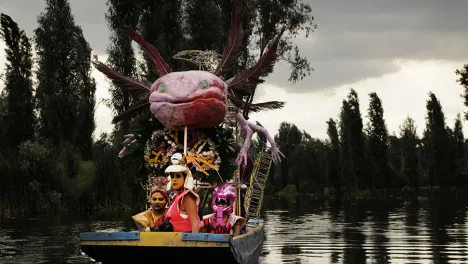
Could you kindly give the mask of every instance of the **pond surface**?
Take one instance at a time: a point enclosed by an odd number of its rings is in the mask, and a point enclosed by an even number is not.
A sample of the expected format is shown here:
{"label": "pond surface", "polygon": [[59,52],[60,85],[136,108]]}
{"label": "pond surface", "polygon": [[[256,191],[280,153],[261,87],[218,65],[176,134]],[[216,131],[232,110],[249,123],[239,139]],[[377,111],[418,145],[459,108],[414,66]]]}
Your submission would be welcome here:
{"label": "pond surface", "polygon": [[[259,263],[266,264],[289,263],[431,263],[468,263],[468,205],[459,201],[439,199],[432,201],[421,201],[412,203],[399,201],[360,201],[339,203],[332,200],[298,198],[294,201],[282,200],[265,200],[266,238]],[[134,228],[130,212],[122,213],[99,213],[84,215],[75,214],[41,215],[4,219],[0,223],[0,263],[94,263],[81,253],[79,245],[79,233],[90,231],[128,231]]]}

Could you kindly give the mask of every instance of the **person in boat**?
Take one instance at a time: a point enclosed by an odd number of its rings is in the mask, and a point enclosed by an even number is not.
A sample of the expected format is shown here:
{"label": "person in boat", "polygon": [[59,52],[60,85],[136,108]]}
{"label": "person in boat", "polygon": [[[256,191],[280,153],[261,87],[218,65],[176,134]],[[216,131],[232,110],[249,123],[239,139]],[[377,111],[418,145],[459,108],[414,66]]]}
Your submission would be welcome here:
{"label": "person in boat", "polygon": [[233,214],[234,202],[236,199],[236,193],[232,184],[225,182],[215,188],[212,195],[212,208],[213,214],[208,215],[204,217],[203,221],[200,222],[200,228],[203,228],[207,233],[218,234],[230,234],[234,237],[240,235],[242,229],[246,223],[245,218],[238,216]]}
{"label": "person in boat", "polygon": [[171,158],[172,165],[168,166],[164,173],[169,174],[170,180],[167,186],[167,190],[173,190],[175,194],[173,202],[169,208],[167,216],[172,226],[174,232],[186,232],[199,233],[199,225],[198,206],[200,202],[199,196],[193,191],[194,186],[192,174],[188,167],[182,164],[183,156],[179,153],[175,153]]}
{"label": "person in boat", "polygon": [[136,225],[140,232],[146,232],[151,231],[156,229],[166,220],[166,216],[168,209],[169,197],[165,190],[166,186],[165,182],[166,178],[164,177],[158,177],[153,185],[152,190],[149,197],[150,209],[133,216],[132,217]]}

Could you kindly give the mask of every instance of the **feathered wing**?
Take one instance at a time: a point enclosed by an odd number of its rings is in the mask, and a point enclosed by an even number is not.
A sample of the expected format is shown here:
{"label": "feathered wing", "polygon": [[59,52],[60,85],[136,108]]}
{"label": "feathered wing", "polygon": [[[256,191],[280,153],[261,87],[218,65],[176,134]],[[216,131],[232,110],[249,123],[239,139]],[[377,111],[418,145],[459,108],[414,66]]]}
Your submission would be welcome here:
{"label": "feathered wing", "polygon": [[273,71],[274,65],[277,59],[277,48],[280,38],[284,32],[285,28],[283,27],[280,32],[270,45],[268,49],[260,58],[256,65],[252,67],[237,74],[229,85],[229,88],[233,90],[254,90],[258,84],[264,82],[259,78],[265,77]]}
{"label": "feathered wing", "polygon": [[156,47],[145,41],[142,36],[135,32],[131,26],[126,25],[120,30],[122,34],[130,38],[139,44],[143,49],[153,63],[155,64],[156,70],[159,76],[163,76],[173,71],[172,70],[162,57]]}
{"label": "feathered wing", "polygon": [[215,75],[219,76],[223,74],[227,70],[235,63],[242,49],[243,32],[242,25],[242,20],[243,6],[241,0],[232,0],[231,21],[231,31],[227,41],[225,44],[222,58],[214,72]]}
{"label": "feathered wing", "polygon": [[113,124],[117,123],[123,120],[129,119],[137,115],[146,109],[149,109],[150,105],[150,103],[149,102],[145,102],[131,107],[127,110],[120,114],[114,117],[112,121]]}
{"label": "feathered wing", "polygon": [[93,64],[97,70],[98,70],[108,77],[112,82],[115,85],[135,96],[142,93],[149,94],[150,90],[150,86],[146,85],[139,81],[129,77],[123,75],[112,69],[103,63],[97,60],[92,62]]}

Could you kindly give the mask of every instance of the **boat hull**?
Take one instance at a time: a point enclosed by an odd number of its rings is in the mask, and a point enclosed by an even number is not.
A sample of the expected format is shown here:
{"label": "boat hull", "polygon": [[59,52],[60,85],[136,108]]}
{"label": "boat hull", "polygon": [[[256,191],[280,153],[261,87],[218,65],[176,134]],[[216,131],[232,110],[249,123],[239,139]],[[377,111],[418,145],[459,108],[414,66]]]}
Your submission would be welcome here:
{"label": "boat hull", "polygon": [[80,234],[80,238],[81,250],[87,255],[96,261],[104,263],[117,263],[117,261],[128,263],[134,263],[139,260],[146,261],[155,257],[158,261],[168,261],[180,263],[187,261],[199,261],[207,258],[219,260],[227,264],[235,263],[250,264],[258,263],[259,256],[260,256],[264,238],[263,222],[257,221],[255,222],[249,221],[250,228],[247,233],[234,238],[229,235],[205,234],[201,233],[197,234],[173,232],[98,232],[84,233]]}

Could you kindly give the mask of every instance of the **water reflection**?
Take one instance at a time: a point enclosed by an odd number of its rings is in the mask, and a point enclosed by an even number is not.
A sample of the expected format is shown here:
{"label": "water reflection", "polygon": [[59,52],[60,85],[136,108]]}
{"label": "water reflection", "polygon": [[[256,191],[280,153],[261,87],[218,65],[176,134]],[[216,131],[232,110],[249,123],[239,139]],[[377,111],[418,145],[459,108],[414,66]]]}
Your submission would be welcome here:
{"label": "water reflection", "polygon": [[[467,204],[452,198],[406,202],[398,201],[365,201],[341,202],[337,200],[326,200],[300,197],[300,199],[287,200],[271,199],[265,201],[266,238],[260,260],[261,264],[280,263],[376,263],[382,264],[391,263],[468,263],[467,252]],[[120,213],[81,215],[67,214],[48,216],[42,215],[0,220],[0,263],[92,263],[90,259],[81,254],[78,242],[80,232],[93,231],[127,231],[134,227],[131,218],[133,212]]]}
{"label": "water reflection", "polygon": [[266,203],[271,209],[266,212],[267,224],[266,228],[268,239],[265,244],[261,263],[393,263],[468,263],[466,253],[468,248],[467,241],[467,203],[462,203],[448,197],[430,201],[426,200],[406,202],[400,201],[357,201],[341,203],[334,200],[304,199],[300,202],[291,201],[287,202],[273,200]]}

